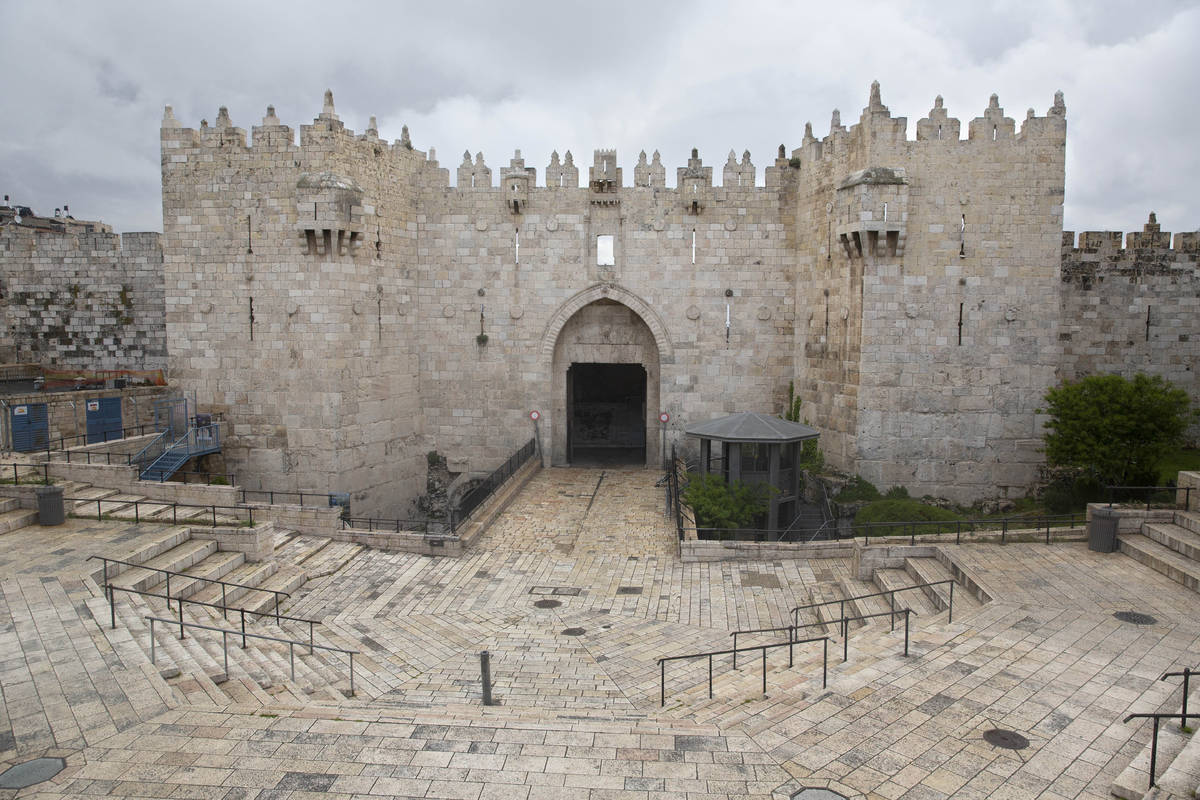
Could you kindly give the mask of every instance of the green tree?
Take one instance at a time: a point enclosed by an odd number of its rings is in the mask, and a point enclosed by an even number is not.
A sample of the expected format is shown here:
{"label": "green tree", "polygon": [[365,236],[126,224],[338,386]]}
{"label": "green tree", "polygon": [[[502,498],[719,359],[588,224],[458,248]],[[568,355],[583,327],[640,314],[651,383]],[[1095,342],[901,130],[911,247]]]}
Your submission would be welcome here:
{"label": "green tree", "polygon": [[700,475],[690,475],[688,484],[681,494],[682,500],[693,509],[698,527],[705,528],[730,529],[751,527],[766,511],[772,487],[764,484],[746,484],[738,480],[728,485],[721,475],[712,472]]}
{"label": "green tree", "polygon": [[1044,443],[1048,466],[1076,470],[1078,475],[1112,485],[1144,485],[1157,483],[1158,464],[1181,442],[1189,424],[1197,416],[1188,394],[1162,378],[1138,374],[1131,380],[1118,375],[1097,375],[1066,383],[1047,392],[1045,413],[1051,417],[1045,426]]}

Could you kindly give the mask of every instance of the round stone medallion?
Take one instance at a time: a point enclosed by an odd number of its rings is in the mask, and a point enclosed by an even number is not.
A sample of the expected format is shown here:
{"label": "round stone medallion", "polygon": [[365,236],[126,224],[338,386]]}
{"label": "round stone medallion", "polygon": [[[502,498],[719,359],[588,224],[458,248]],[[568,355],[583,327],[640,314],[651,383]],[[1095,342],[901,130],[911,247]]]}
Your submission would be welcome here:
{"label": "round stone medallion", "polygon": [[455,314],[455,310],[453,305],[448,304],[443,307],[442,313],[445,318],[452,318]]}
{"label": "round stone medallion", "polygon": [[805,788],[791,795],[791,800],[848,800],[848,798],[844,795],[826,788],[812,787]]}
{"label": "round stone medallion", "polygon": [[476,230],[482,232],[487,230],[489,225],[487,220],[483,218],[477,219],[475,224]]}
{"label": "round stone medallion", "polygon": [[768,321],[771,317],[771,312],[769,308],[765,306],[760,306],[757,311],[757,319],[761,321]]}
{"label": "round stone medallion", "polygon": [[65,759],[57,757],[41,757],[13,765],[0,774],[0,789],[18,789],[25,788],[50,779],[55,776],[65,768],[66,764]]}
{"label": "round stone medallion", "polygon": [[725,230],[730,231],[736,230],[737,226],[737,221],[734,217],[730,217],[725,220],[724,225]]}
{"label": "round stone medallion", "polygon": [[547,219],[546,223],[546,227],[547,231],[553,232],[558,230],[559,223],[556,217],[552,216]]}
{"label": "round stone medallion", "polygon": [[991,745],[1004,749],[1015,750],[1019,750],[1027,748],[1030,743],[1026,737],[1014,731],[1006,729],[993,728],[983,733],[983,739]]}
{"label": "round stone medallion", "polygon": [[699,318],[701,313],[700,309],[695,305],[690,305],[686,310],[686,315],[689,320],[695,320]]}

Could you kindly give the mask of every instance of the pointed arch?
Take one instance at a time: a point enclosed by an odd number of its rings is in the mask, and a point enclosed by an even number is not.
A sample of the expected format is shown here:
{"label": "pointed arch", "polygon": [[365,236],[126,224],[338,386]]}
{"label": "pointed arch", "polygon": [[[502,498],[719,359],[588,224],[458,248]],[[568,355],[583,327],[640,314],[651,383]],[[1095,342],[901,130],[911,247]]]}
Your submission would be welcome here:
{"label": "pointed arch", "polygon": [[550,318],[543,333],[541,349],[544,358],[552,359],[558,338],[564,326],[579,310],[592,303],[604,299],[616,301],[626,306],[639,316],[653,335],[657,346],[660,363],[673,363],[673,349],[667,329],[662,319],[652,307],[632,292],[616,284],[596,284],[577,293],[560,305]]}

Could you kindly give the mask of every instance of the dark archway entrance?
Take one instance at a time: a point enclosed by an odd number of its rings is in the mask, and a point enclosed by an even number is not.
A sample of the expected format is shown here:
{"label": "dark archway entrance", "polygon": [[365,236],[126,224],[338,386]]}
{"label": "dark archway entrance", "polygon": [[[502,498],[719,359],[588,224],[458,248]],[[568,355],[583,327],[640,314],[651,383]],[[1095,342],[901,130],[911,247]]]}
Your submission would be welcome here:
{"label": "dark archway entrance", "polygon": [[569,460],[573,464],[646,464],[646,424],[647,370],[639,364],[603,363],[572,363],[567,372],[567,407]]}

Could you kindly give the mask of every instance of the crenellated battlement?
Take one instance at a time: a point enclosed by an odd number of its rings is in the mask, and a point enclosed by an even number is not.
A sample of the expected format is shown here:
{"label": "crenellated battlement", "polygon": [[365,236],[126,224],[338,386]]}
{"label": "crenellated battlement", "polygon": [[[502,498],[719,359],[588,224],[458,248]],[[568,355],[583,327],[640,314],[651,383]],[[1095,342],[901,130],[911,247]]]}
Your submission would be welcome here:
{"label": "crenellated battlement", "polygon": [[1055,93],[1053,104],[1044,117],[1038,117],[1033,109],[1029,109],[1025,119],[1018,130],[1015,120],[1006,116],[996,94],[992,94],[982,115],[969,121],[967,139],[961,139],[962,121],[949,115],[941,95],[937,96],[928,115],[917,122],[915,139],[907,139],[907,117],[891,117],[890,109],[882,103],[879,82],[872,82],[867,106],[862,110],[859,121],[848,128],[842,124],[840,110],[834,109],[828,135],[819,139],[813,135],[811,123],[807,123],[801,146],[792,152],[793,157],[807,163],[828,162],[841,157],[846,151],[851,140],[869,144],[872,148],[920,145],[927,146],[992,144],[1007,142],[1017,144],[1037,140],[1059,143],[1065,141],[1065,105],[1061,91]]}
{"label": "crenellated battlement", "polygon": [[1064,231],[1062,237],[1063,280],[1089,280],[1102,273],[1129,275],[1165,274],[1180,270],[1195,271],[1200,263],[1200,231],[1172,233],[1162,231],[1155,215],[1152,211],[1142,230],[1124,234],[1118,231],[1081,231],[1076,239],[1075,231]]}

